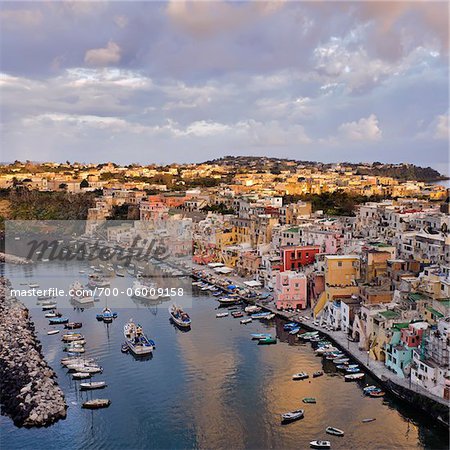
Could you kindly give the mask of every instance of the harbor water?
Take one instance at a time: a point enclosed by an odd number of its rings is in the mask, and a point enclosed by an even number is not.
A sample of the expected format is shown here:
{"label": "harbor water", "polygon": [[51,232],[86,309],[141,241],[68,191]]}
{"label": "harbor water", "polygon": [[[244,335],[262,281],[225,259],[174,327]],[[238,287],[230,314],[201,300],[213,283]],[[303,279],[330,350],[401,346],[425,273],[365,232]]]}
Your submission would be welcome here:
{"label": "harbor water", "polygon": [[[75,381],[59,363],[63,356],[61,334],[47,335],[47,331],[53,329],[39,307],[31,310],[45,358],[56,371],[68,404],[67,418],[47,428],[35,429],[17,428],[8,417],[0,416],[0,448],[5,449],[188,449],[192,448],[213,449],[307,449],[311,440],[328,439],[333,449],[412,449],[417,448],[440,449],[448,448],[448,434],[414,409],[387,396],[383,399],[363,396],[362,388],[367,384],[374,384],[368,375],[360,382],[345,383],[342,374],[336,372],[333,363],[316,356],[310,344],[301,342],[283,330],[283,323],[279,318],[266,323],[257,320],[245,326],[232,317],[216,318],[218,303],[211,295],[193,287],[191,306],[187,311],[193,320],[190,331],[183,331],[170,323],[167,308],[172,304],[170,298],[158,305],[147,304],[124,297],[116,319],[109,325],[97,321],[95,316],[104,306],[103,299],[89,308],[60,310],[73,321],[84,323],[79,331],[87,338],[85,357],[94,357],[103,368],[103,373],[94,376],[91,381],[106,381],[107,389],[80,393],[79,381]],[[40,263],[32,267],[8,266],[5,273],[15,284],[36,282],[45,288],[50,275],[57,276],[67,284],[82,277],[72,266]],[[152,358],[136,359],[130,354],[121,353],[124,323],[131,318],[141,324],[148,336],[157,343]],[[111,406],[106,409],[91,411],[80,408],[84,400],[98,397],[111,399]],[[262,346],[251,340],[250,333],[265,332],[279,336],[277,345]],[[281,425],[280,414],[300,408],[306,411],[303,419],[287,425]],[[323,369],[325,376],[294,382],[291,374],[303,371],[310,373]],[[111,287],[131,287],[133,277],[111,278]],[[346,431],[344,437],[329,436],[324,432],[329,425]],[[317,404],[302,404],[303,397],[316,397]],[[361,423],[365,418],[376,418],[372,423]]]}

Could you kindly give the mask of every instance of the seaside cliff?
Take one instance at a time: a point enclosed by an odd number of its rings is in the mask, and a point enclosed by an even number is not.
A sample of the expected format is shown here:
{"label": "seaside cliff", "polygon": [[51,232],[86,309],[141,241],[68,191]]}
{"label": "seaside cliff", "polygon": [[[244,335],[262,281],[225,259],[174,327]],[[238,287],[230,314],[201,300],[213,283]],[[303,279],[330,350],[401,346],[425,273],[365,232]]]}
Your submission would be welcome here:
{"label": "seaside cliff", "polygon": [[36,427],[49,425],[65,417],[67,407],[64,396],[56,381],[56,374],[48,365],[44,359],[41,350],[41,345],[35,335],[34,325],[30,319],[28,310],[22,303],[8,296],[9,281],[0,277],[0,400],[2,407],[2,413],[11,417],[17,426]]}

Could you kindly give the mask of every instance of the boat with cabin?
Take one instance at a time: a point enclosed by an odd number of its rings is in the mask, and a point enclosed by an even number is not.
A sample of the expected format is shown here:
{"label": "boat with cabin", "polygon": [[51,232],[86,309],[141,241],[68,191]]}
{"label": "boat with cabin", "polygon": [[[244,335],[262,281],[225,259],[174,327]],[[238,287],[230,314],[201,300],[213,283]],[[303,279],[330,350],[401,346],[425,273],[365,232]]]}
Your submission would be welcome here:
{"label": "boat with cabin", "polygon": [[327,449],[331,448],[331,444],[330,441],[316,440],[310,442],[310,447],[316,449]]}
{"label": "boat with cabin", "polygon": [[301,373],[297,373],[293,375],[292,374],[292,379],[295,380],[303,380],[309,378],[309,376],[308,374],[304,372],[299,372]]}
{"label": "boat with cabin", "polygon": [[151,354],[155,347],[155,343],[147,337],[144,333],[141,325],[134,323],[130,318],[130,321],[124,325],[124,336],[131,352],[137,356],[141,356]]}
{"label": "boat with cabin", "polygon": [[191,325],[191,319],[188,313],[185,312],[181,307],[174,304],[167,310],[169,310],[170,318],[174,323],[180,327],[185,328],[189,328]]}

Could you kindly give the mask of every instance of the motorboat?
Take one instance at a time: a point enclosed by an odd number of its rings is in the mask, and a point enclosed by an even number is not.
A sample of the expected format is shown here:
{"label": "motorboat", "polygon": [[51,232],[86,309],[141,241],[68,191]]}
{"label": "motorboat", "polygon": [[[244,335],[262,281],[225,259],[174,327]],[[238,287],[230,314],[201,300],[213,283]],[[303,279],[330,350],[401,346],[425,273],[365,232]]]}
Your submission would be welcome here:
{"label": "motorboat", "polygon": [[314,377],[312,378],[316,378],[324,375],[324,372],[322,371],[317,371],[315,372],[314,372],[312,376]]}
{"label": "motorboat", "polygon": [[263,319],[271,314],[271,312],[267,311],[265,312],[261,312],[253,314],[251,316],[252,319]]}
{"label": "motorboat", "polygon": [[367,386],[363,388],[363,393],[367,395],[370,391],[380,389],[378,388],[374,385],[369,385],[371,386]]}
{"label": "motorboat", "polygon": [[276,314],[272,313],[264,317],[261,318],[264,320],[271,320],[276,317],[275,316],[275,315]]}
{"label": "motorboat", "polygon": [[55,325],[64,324],[69,322],[69,319],[65,317],[55,317],[53,318],[49,318],[49,324],[51,325]]}
{"label": "motorboat", "polygon": [[353,373],[359,373],[360,371],[361,370],[357,367],[353,368],[348,367],[345,369],[346,373],[350,374]]}
{"label": "motorboat", "polygon": [[281,415],[282,421],[284,423],[292,422],[300,419],[304,417],[304,410],[302,409],[292,411],[288,412]]}
{"label": "motorboat", "polygon": [[131,320],[124,325],[124,335],[127,343],[131,352],[137,356],[147,355],[152,353],[155,347],[155,343],[146,336],[143,331],[141,325],[136,324]]}
{"label": "motorboat", "polygon": [[369,391],[368,395],[371,397],[377,398],[382,397],[385,395],[385,392],[380,389],[376,388],[378,389],[376,389]]}
{"label": "motorboat", "polygon": [[102,313],[96,315],[96,319],[99,321],[102,321],[106,323],[111,323],[113,320],[114,319],[118,317],[118,315],[116,312],[112,312],[108,307],[105,307],[102,311]]}
{"label": "motorboat", "polygon": [[236,297],[220,297],[222,298],[218,298],[220,305],[232,305],[240,301],[240,299]]}
{"label": "motorboat", "polygon": [[298,327],[298,323],[296,322],[290,322],[283,325],[283,330],[285,331],[289,331],[293,329]]}
{"label": "motorboat", "polygon": [[300,331],[300,327],[296,327],[298,328],[294,328],[289,331],[289,334],[294,335],[296,334]]}
{"label": "motorboat", "polygon": [[157,300],[161,297],[160,296],[157,291],[158,291],[154,284],[144,284],[139,281],[134,281],[132,288],[132,298],[140,300],[152,301]]}
{"label": "motorboat", "polygon": [[106,387],[107,385],[105,381],[99,381],[95,382],[90,382],[80,383],[80,389],[83,390],[88,390],[101,389]]}
{"label": "motorboat", "polygon": [[61,331],[58,329],[54,330],[51,330],[47,332],[48,335],[52,335],[57,334]]}
{"label": "motorboat", "polygon": [[88,286],[92,288],[101,287],[109,287],[111,282],[100,275],[96,274],[91,274],[93,275],[89,275],[89,277]]}
{"label": "motorboat", "polygon": [[87,372],[76,372],[72,374],[72,378],[75,379],[83,379],[90,378],[91,376],[91,374]]}
{"label": "motorboat", "polygon": [[309,378],[309,376],[308,374],[304,372],[299,372],[301,373],[297,373],[293,375],[292,374],[292,379],[295,380],[303,380]]}
{"label": "motorboat", "polygon": [[80,322],[67,322],[69,323],[65,324],[64,328],[69,329],[78,329],[82,327],[82,323]]}
{"label": "motorboat", "polygon": [[233,318],[240,318],[244,316],[243,312],[241,311],[235,311],[231,313],[231,314]]}
{"label": "motorboat", "polygon": [[311,448],[320,449],[327,449],[331,448],[331,443],[328,441],[319,440],[315,440],[310,442],[310,446]]}
{"label": "motorboat", "polygon": [[50,303],[46,304],[42,304],[42,311],[46,311],[55,309],[57,306],[57,304],[55,303]]}
{"label": "motorboat", "polygon": [[242,324],[247,324],[252,322],[252,319],[250,318],[245,318],[247,319],[243,319],[239,322]]}
{"label": "motorboat", "polygon": [[277,343],[277,339],[272,337],[273,336],[271,336],[261,339],[258,340],[258,345],[270,345],[275,344]]}
{"label": "motorboat", "polygon": [[66,342],[82,340],[85,337],[80,333],[67,333],[62,336],[61,340]]}
{"label": "motorboat", "polygon": [[334,427],[333,427],[330,426],[325,429],[326,433],[337,436],[344,436],[344,431]]}
{"label": "motorboat", "polygon": [[189,328],[191,325],[191,319],[188,313],[185,312],[181,307],[174,304],[170,307],[169,306],[169,311],[170,317],[173,322],[180,327],[185,328]]}
{"label": "motorboat", "polygon": [[252,340],[257,340],[264,339],[268,337],[271,337],[271,334],[267,333],[253,333],[251,334]]}
{"label": "motorboat", "polygon": [[227,317],[229,313],[227,312],[221,312],[223,313],[218,313],[216,314],[216,318],[220,318]]}
{"label": "motorboat", "polygon": [[89,400],[83,403],[82,407],[86,409],[97,409],[109,407],[111,403],[111,400],[107,399],[92,399],[94,400]]}
{"label": "motorboat", "polygon": [[71,299],[81,304],[86,304],[94,302],[94,299],[89,290],[84,287],[79,281],[75,281],[77,282],[72,283],[69,288],[69,292],[71,296]]}
{"label": "motorboat", "polygon": [[62,359],[61,360],[61,364],[66,367],[71,364],[78,364],[76,363],[87,365],[91,365],[95,364],[95,360],[92,358],[85,358],[77,356],[74,356],[70,357],[66,357]]}
{"label": "motorboat", "polygon": [[258,306],[254,305],[249,306],[245,307],[244,311],[249,314],[251,314],[255,313],[260,312],[262,308]]}

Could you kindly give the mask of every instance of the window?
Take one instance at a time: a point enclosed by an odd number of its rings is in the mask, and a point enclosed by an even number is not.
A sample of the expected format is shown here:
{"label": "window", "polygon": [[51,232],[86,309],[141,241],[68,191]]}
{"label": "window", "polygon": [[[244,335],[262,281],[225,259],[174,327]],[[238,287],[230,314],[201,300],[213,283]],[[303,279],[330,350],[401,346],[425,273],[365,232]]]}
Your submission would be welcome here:
{"label": "window", "polygon": [[342,262],[339,261],[338,263],[338,267],[342,267]]}

